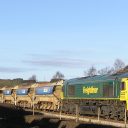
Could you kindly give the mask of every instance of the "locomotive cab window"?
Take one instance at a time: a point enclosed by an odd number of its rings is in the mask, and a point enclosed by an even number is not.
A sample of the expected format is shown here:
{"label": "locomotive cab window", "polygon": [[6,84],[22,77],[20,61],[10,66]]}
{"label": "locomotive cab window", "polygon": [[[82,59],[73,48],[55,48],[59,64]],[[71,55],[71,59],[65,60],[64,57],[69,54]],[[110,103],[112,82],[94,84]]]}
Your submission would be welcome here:
{"label": "locomotive cab window", "polygon": [[69,85],[68,88],[68,96],[74,96],[75,94],[75,86],[71,85]]}
{"label": "locomotive cab window", "polygon": [[125,90],[125,82],[121,82],[120,88],[122,89],[120,90]]}
{"label": "locomotive cab window", "polygon": [[4,93],[2,92],[4,91],[0,90],[0,94]]}
{"label": "locomotive cab window", "polygon": [[106,97],[114,97],[114,86],[111,84],[104,84],[103,89],[103,96]]}

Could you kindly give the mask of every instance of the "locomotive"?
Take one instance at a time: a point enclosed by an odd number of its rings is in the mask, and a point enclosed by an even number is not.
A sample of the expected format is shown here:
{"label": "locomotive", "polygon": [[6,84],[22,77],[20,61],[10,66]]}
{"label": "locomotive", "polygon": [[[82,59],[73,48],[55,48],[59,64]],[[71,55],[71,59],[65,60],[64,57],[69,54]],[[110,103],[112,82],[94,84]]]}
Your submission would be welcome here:
{"label": "locomotive", "polygon": [[82,116],[84,114],[93,115],[97,115],[98,111],[99,108],[100,110],[100,116],[101,116],[107,119],[110,118],[116,120],[124,120],[125,118],[125,110],[127,110],[128,112],[128,73],[125,73],[121,74],[107,75],[97,76],[87,77],[71,79],[64,82],[63,89],[63,98],[62,96],[63,101],[63,105],[62,110],[67,113],[74,113],[76,108],[75,109],[75,105],[78,105],[79,111],[79,112]]}
{"label": "locomotive", "polygon": [[65,113],[70,113],[74,114],[76,111],[76,105],[78,109],[78,113],[81,115],[97,115],[99,110],[100,110],[100,116],[107,119],[122,120],[126,119],[125,118],[125,111],[127,111],[128,113],[128,73],[126,72],[127,73],[122,73],[110,75],[100,75],[89,77],[75,78],[64,81],[53,82],[54,83],[47,82],[39,83],[35,83],[28,85],[23,86],[19,85],[9,89],[5,87],[4,89],[0,89],[2,93],[0,94],[1,100],[1,102],[7,102],[12,103],[19,106],[24,107],[33,108],[43,110],[60,111],[60,110]]}

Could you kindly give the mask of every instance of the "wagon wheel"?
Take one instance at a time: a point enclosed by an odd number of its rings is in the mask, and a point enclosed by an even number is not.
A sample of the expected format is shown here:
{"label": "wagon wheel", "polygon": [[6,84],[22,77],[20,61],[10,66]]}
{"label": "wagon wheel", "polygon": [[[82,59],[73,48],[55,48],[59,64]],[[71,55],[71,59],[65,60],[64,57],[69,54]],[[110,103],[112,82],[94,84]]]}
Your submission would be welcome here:
{"label": "wagon wheel", "polygon": [[114,116],[114,120],[116,121],[120,119],[119,118],[118,116]]}
{"label": "wagon wheel", "polygon": [[104,117],[106,120],[110,119],[110,116],[109,115],[105,115]]}

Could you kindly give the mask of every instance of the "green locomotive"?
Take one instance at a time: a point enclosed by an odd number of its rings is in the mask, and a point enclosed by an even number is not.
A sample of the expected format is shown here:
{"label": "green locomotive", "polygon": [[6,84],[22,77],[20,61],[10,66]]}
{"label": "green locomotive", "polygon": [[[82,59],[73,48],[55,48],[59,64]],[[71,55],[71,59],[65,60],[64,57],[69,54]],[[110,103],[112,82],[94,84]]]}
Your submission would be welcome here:
{"label": "green locomotive", "polygon": [[65,112],[70,113],[74,113],[76,108],[74,107],[77,105],[78,105],[80,114],[86,114],[97,115],[98,110],[100,107],[100,112],[102,117],[108,118],[122,120],[124,120],[124,115],[125,109],[128,110],[128,73],[123,73],[125,74],[108,75],[100,76],[87,77],[71,79],[64,82],[63,88],[63,92],[62,97],[63,105],[62,110]]}

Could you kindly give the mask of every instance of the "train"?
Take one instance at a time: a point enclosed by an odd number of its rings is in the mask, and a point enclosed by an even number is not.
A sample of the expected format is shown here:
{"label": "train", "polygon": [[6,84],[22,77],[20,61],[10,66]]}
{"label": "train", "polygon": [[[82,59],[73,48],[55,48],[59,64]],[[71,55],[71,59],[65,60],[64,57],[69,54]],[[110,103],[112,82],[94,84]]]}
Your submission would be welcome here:
{"label": "train", "polygon": [[62,89],[62,82],[64,81],[59,81],[57,82],[52,83],[50,82],[45,82],[31,83],[27,84],[27,83],[20,85],[5,87],[1,87],[0,90],[0,102],[3,103],[7,103],[12,104],[25,108],[33,108],[33,105],[35,109],[46,110],[52,110],[57,111],[59,109],[61,96],[60,94]]}
{"label": "train", "polygon": [[[75,114],[76,112],[76,107],[79,115],[91,115],[96,116],[100,110],[100,116],[106,119],[121,120],[125,120],[125,112],[128,113],[128,72],[124,72],[126,73],[118,73],[110,75],[100,75],[85,77],[69,79],[70,80],[59,80],[56,82],[52,82],[32,83],[24,85],[18,85],[11,87],[1,87],[0,90],[0,102],[3,103],[9,103],[14,104],[21,107],[28,108],[32,108],[41,110],[56,111],[61,111],[64,113]],[[128,115],[127,113],[127,117],[128,119]]]}
{"label": "train", "polygon": [[63,88],[63,109],[65,112],[74,113],[76,103],[79,107],[79,113],[82,115],[86,114],[87,115],[97,115],[98,113],[99,108],[100,110],[100,116],[106,119],[120,120],[124,120],[125,118],[125,110],[128,111],[128,73],[125,73],[123,74],[107,75],[79,78],[72,79],[65,81]]}

